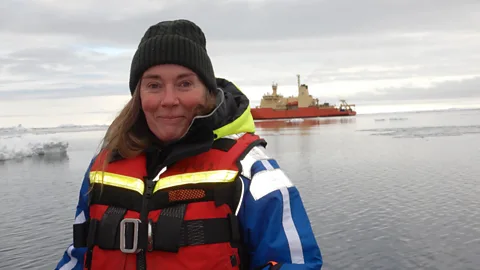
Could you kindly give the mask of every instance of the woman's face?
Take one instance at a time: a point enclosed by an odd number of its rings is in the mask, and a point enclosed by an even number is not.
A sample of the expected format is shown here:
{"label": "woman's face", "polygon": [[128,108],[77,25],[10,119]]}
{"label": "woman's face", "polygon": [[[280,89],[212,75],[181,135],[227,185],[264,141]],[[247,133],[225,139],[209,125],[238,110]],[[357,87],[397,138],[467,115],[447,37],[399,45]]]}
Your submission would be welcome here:
{"label": "woman's face", "polygon": [[193,71],[183,66],[169,64],[155,66],[145,71],[141,79],[140,92],[141,103],[149,128],[161,141],[166,142],[172,141],[181,138],[187,131],[193,118],[206,106],[207,98],[207,90],[205,86]]}

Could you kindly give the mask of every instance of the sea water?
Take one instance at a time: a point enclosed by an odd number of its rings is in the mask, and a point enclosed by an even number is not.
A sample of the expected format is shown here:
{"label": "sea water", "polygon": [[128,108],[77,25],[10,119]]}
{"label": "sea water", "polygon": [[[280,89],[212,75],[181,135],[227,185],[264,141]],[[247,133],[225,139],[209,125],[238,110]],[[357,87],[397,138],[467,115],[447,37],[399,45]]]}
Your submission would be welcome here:
{"label": "sea water", "polygon": [[[324,259],[324,269],[479,269],[480,261],[480,141],[480,110],[449,110],[443,111],[361,115],[346,118],[300,119],[257,122],[258,133],[266,138],[270,155],[276,159],[300,191]],[[97,150],[106,128],[103,124],[89,125],[67,125],[31,128],[25,125],[0,128],[0,269],[53,269],[72,239],[72,224],[81,181],[90,160]]]}

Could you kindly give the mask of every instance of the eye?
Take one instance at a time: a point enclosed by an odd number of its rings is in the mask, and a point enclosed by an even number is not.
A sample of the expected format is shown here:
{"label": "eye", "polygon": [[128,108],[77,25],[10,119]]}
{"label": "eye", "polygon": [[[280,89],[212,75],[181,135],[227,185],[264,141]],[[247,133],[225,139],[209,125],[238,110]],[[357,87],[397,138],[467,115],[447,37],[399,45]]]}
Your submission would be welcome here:
{"label": "eye", "polygon": [[185,89],[191,88],[193,85],[193,83],[189,81],[182,81],[178,84],[180,88]]}
{"label": "eye", "polygon": [[155,82],[152,82],[147,84],[147,88],[152,89],[157,89],[161,87],[159,83]]}

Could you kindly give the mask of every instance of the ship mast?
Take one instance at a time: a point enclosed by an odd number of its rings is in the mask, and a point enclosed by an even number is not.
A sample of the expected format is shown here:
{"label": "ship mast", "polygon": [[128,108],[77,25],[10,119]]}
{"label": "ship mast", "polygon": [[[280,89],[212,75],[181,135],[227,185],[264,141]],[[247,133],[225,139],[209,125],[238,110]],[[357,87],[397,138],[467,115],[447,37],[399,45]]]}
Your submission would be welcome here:
{"label": "ship mast", "polygon": [[301,85],[300,76],[301,75],[297,74],[297,88],[298,86],[297,90],[298,94],[297,95],[299,98],[301,95]]}
{"label": "ship mast", "polygon": [[272,84],[272,94],[273,96],[277,96],[277,88],[278,84],[274,82]]}

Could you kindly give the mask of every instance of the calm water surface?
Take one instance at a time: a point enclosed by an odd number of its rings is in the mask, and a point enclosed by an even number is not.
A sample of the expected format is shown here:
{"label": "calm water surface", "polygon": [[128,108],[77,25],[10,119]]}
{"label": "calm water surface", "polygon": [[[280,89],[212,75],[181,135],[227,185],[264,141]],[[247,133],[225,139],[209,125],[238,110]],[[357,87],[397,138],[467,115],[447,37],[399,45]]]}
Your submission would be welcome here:
{"label": "calm water surface", "polygon": [[[359,116],[352,118],[309,120],[301,122],[270,121],[258,123],[258,132],[268,140],[270,153],[277,159],[300,190],[325,260],[325,269],[480,269],[480,166],[480,110]],[[52,158],[31,158],[0,163],[0,269],[53,269],[71,240],[73,215],[83,174],[103,132],[97,131],[58,134],[70,144],[67,156]]]}

